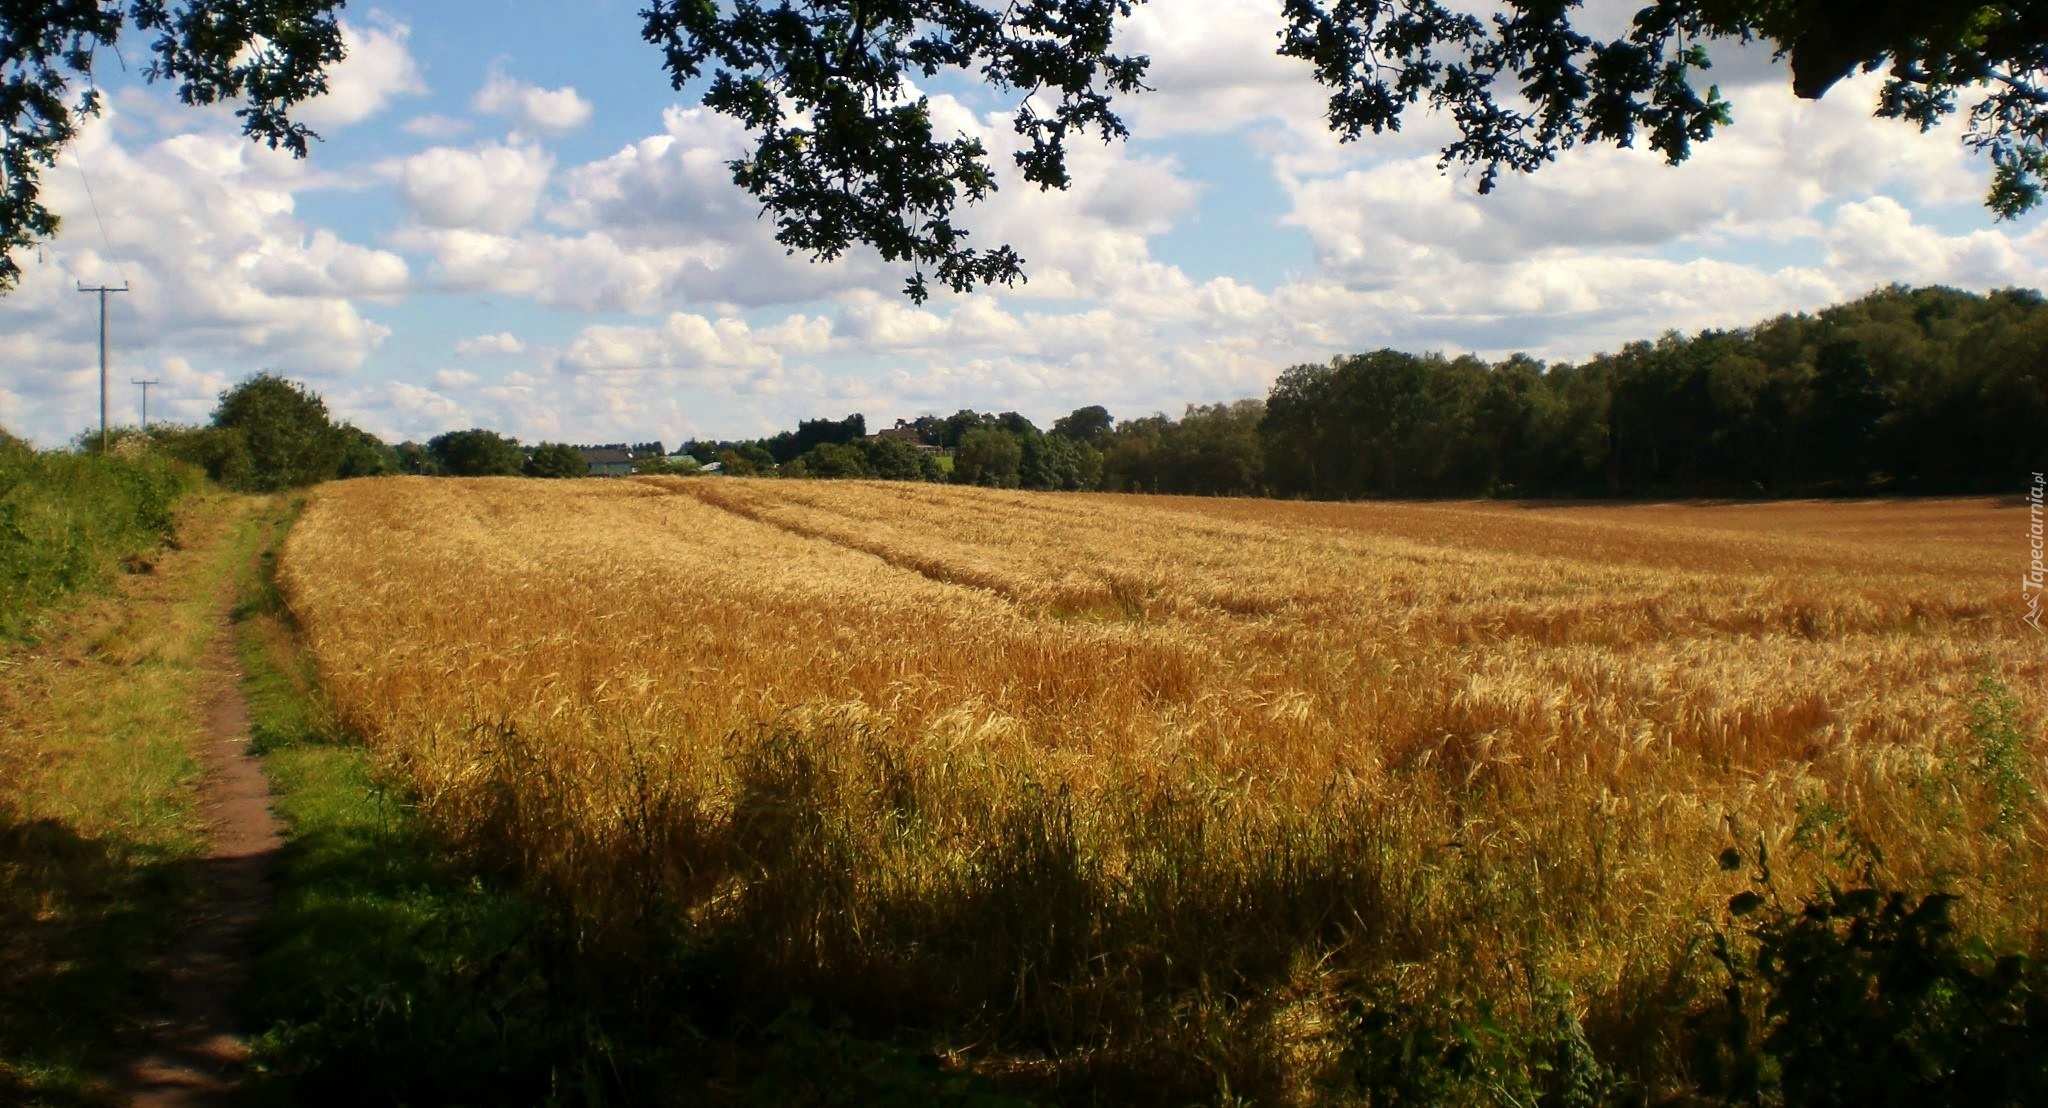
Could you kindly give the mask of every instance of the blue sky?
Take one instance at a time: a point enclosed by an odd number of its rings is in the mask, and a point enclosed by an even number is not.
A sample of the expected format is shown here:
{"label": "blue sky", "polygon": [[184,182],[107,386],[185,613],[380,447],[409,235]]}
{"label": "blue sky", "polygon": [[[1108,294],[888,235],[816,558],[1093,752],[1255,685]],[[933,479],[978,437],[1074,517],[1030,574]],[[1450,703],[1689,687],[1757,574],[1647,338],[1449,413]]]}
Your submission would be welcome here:
{"label": "blue sky", "polygon": [[[1029,285],[911,305],[896,294],[904,274],[862,254],[825,266],[787,257],[723,168],[745,137],[668,86],[657,51],[639,40],[638,0],[441,0],[350,8],[350,57],[307,116],[326,138],[303,164],[242,142],[225,111],[196,111],[115,71],[103,74],[112,106],[44,182],[66,225],[0,309],[0,425],[54,446],[97,418],[94,305],[73,284],[133,281],[136,292],[113,300],[115,418],[136,418],[134,377],[153,376],[152,417],[203,421],[222,387],[264,368],[306,380],[342,416],[395,441],[479,424],[535,440],[610,441],[763,434],[805,417],[865,412],[871,424],[962,407],[1020,410],[1042,422],[1091,402],[1124,417],[1259,394],[1285,366],[1382,346],[1571,360],[1669,329],[1739,326],[1781,311],[1813,309],[1890,282],[2048,286],[2048,231],[2040,217],[1996,225],[1978,205],[1988,174],[1949,127],[1928,135],[1870,117],[1875,81],[1849,81],[1817,105],[1795,101],[1768,56],[1723,45],[1714,52],[1738,120],[1677,171],[1645,152],[1583,149],[1482,199],[1469,179],[1435,170],[1444,121],[1418,117],[1403,133],[1340,147],[1321,126],[1322,97],[1300,66],[1273,56],[1278,0],[1157,0],[1129,22],[1118,45],[1153,57],[1152,92],[1124,104],[1134,140],[1076,151],[1074,188],[1048,195],[1014,182],[964,220],[981,242],[1011,242],[1026,256]],[[930,88],[938,118],[1006,153],[1007,103],[957,82]]]}

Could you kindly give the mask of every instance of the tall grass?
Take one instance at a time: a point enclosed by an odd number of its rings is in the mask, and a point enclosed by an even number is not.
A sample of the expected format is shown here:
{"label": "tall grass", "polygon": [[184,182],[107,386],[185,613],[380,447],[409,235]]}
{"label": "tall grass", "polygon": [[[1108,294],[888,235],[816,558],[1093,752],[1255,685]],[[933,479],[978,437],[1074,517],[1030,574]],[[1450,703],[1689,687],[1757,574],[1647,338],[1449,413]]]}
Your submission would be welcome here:
{"label": "tall grass", "polygon": [[35,613],[52,601],[106,579],[124,559],[139,559],[173,536],[175,505],[198,482],[194,470],[148,453],[130,457],[36,450],[0,431],[0,638],[18,638],[32,629]]}
{"label": "tall grass", "polygon": [[[174,928],[210,880],[203,863],[207,819],[200,806],[198,751],[209,736],[201,708],[219,676],[208,657],[228,587],[256,549],[244,502],[206,497],[181,514],[182,547],[162,553],[150,574],[125,579],[116,600],[45,613],[34,644],[0,647],[0,1104],[107,1104],[108,1051],[157,1003],[151,972]],[[39,472],[73,473],[68,462]]]}
{"label": "tall grass", "polygon": [[512,876],[550,908],[556,975],[706,1028],[769,1027],[792,1009],[912,1046],[1017,1091],[1059,1098],[1468,1101],[1656,1098],[1718,1088],[1697,1050],[1727,990],[1709,945],[1746,880],[1715,862],[1731,843],[1767,842],[1787,890],[1834,878],[1956,894],[1957,925],[2023,949],[2043,941],[2041,724],[2048,648],[2004,614],[2014,513],[1985,504],[1538,511],[1490,506],[1317,506],[1006,494],[982,490],[653,480],[540,489],[514,483],[390,481],[322,489],[287,546],[280,576],[338,714],[413,797],[422,820],[482,873]]}

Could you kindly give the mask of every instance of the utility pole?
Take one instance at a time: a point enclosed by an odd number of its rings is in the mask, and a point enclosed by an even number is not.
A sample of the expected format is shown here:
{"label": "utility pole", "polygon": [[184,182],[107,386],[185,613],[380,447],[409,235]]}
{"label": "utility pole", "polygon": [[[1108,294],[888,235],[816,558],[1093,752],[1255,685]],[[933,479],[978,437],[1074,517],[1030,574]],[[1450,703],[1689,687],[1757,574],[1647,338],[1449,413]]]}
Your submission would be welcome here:
{"label": "utility pole", "polygon": [[142,390],[142,414],[141,418],[142,428],[146,432],[148,428],[148,391],[150,387],[161,384],[160,379],[131,379],[131,384],[140,386]]}
{"label": "utility pole", "polygon": [[117,288],[106,286],[87,287],[80,283],[77,291],[97,294],[99,299],[100,408],[100,427],[101,449],[104,454],[108,448],[108,353],[107,296],[111,293],[124,293],[130,291],[125,280],[123,285]]}

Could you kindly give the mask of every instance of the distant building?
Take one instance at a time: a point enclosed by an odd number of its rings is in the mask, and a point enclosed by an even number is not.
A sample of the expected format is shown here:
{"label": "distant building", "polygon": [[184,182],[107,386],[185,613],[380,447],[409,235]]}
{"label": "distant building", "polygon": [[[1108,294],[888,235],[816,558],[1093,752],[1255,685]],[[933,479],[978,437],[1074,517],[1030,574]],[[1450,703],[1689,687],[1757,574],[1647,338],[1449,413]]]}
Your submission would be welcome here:
{"label": "distant building", "polygon": [[613,448],[584,448],[579,451],[587,464],[589,476],[624,476],[633,474],[633,459],[631,453],[625,450]]}
{"label": "distant building", "polygon": [[869,436],[872,441],[900,441],[928,453],[938,453],[938,448],[925,443],[919,429],[906,421],[899,419],[892,428],[885,429]]}

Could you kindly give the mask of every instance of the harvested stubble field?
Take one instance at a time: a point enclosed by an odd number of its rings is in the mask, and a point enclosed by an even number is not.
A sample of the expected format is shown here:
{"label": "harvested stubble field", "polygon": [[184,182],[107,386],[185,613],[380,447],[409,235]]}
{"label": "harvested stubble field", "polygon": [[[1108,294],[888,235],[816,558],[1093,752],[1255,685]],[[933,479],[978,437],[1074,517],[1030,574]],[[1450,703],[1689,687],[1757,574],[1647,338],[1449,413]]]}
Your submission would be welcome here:
{"label": "harvested stubble field", "polygon": [[[1757,843],[1787,904],[1825,880],[1959,894],[1958,919],[1998,947],[2039,951],[2048,932],[2041,794],[2048,641],[2018,620],[2025,511],[1987,501],[1726,506],[1344,505],[1017,493],[929,486],[701,479],[562,482],[397,479],[325,485],[289,539],[280,578],[337,712],[465,858],[538,891],[591,965],[694,967],[665,997],[698,1023],[768,1021],[795,998],[1029,1095],[1300,1100],[1353,1092],[1452,1100],[1593,1089],[1630,1099],[1737,1087],[1715,930],[1739,939],[1724,905],[1754,884]],[[1737,873],[1716,863],[1730,845],[1749,858]]]}

